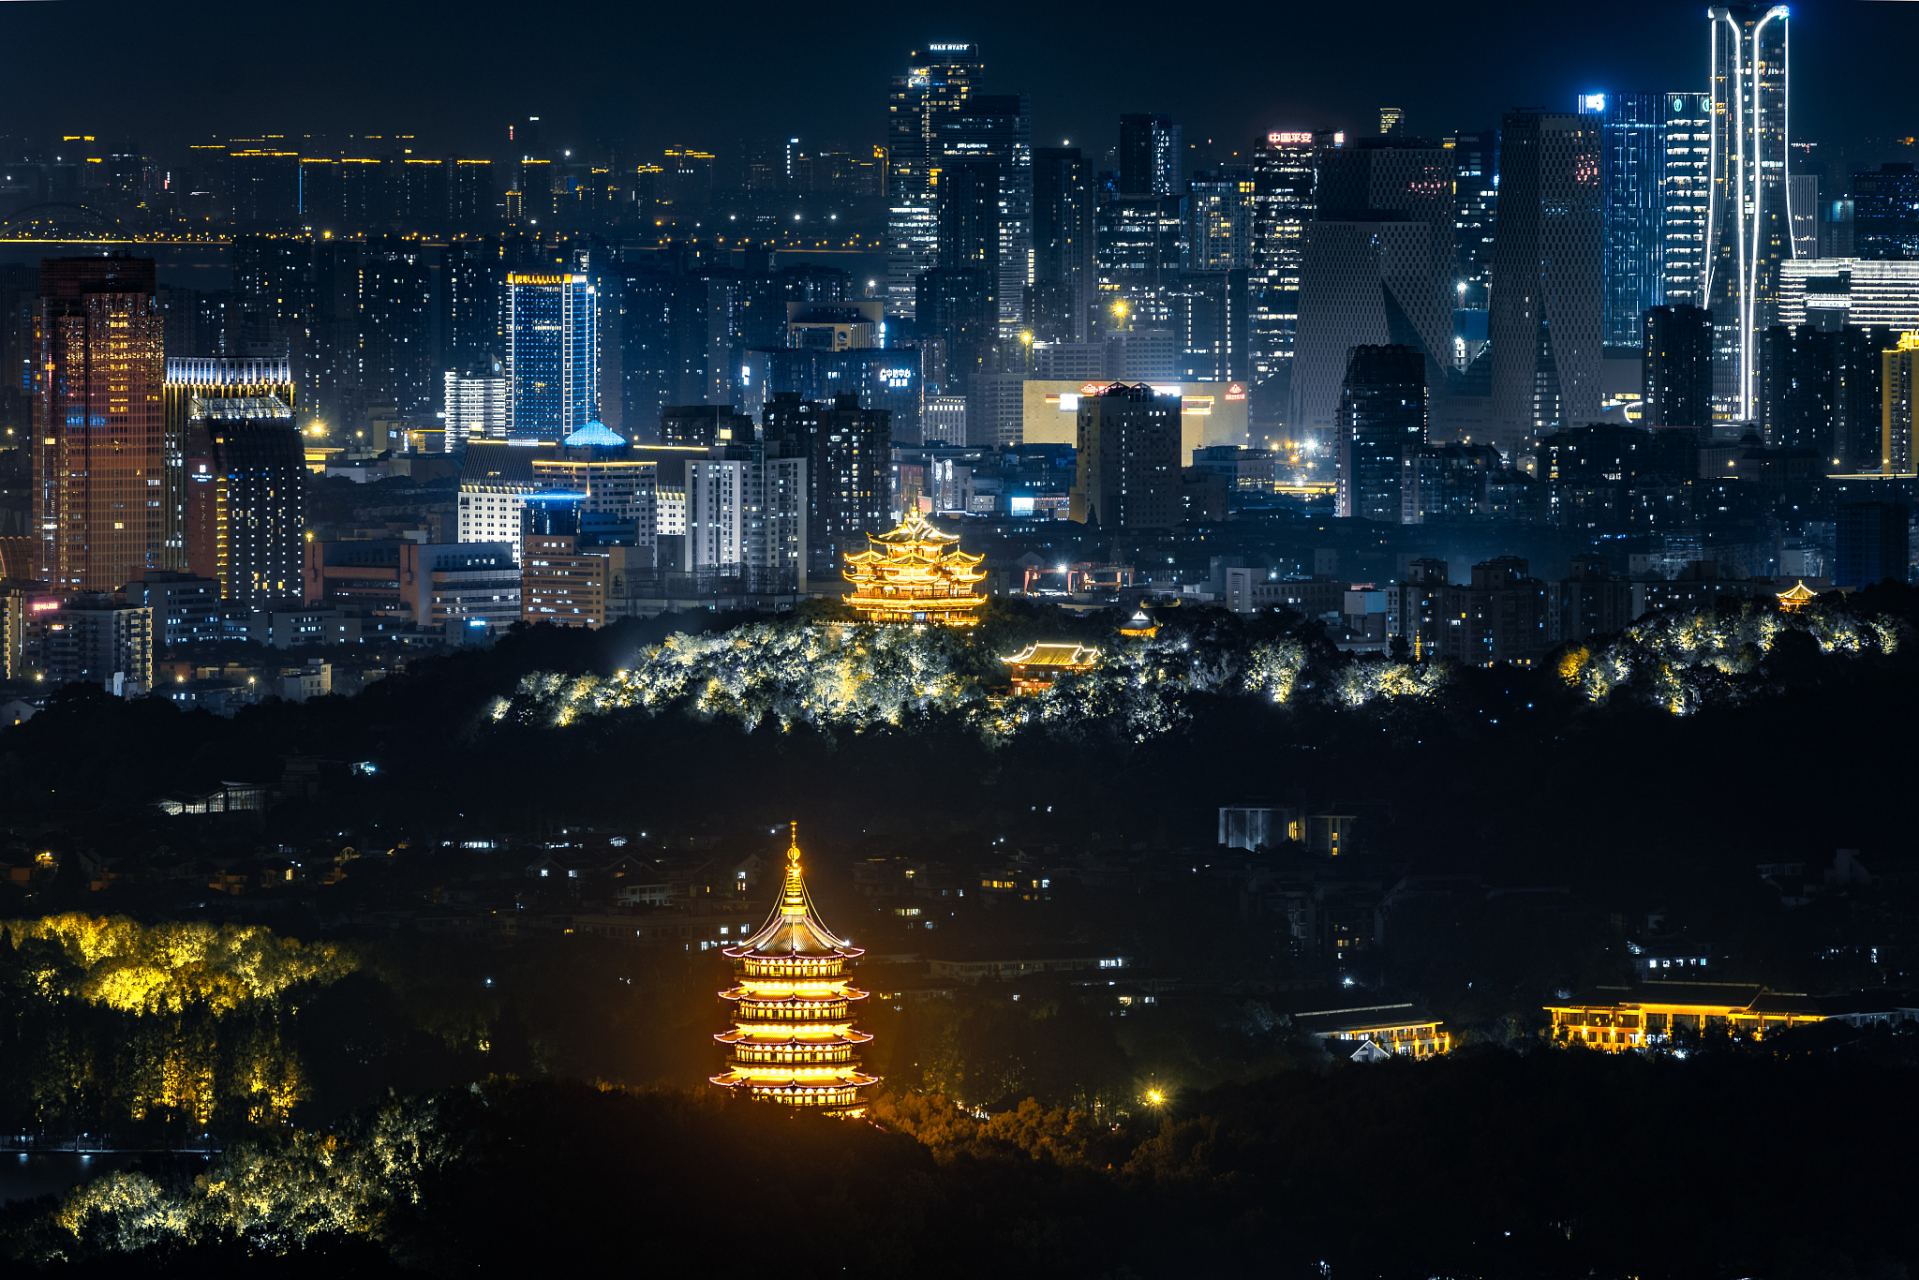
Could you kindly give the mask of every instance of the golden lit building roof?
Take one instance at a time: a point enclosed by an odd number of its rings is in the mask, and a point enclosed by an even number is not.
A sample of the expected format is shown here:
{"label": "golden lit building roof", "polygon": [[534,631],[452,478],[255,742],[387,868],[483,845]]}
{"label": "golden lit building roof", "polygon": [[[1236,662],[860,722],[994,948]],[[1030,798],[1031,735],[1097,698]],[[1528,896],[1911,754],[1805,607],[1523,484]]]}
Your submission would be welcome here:
{"label": "golden lit building roof", "polygon": [[1697,1031],[1713,1025],[1759,1037],[1798,1024],[1823,1020],[1824,1014],[1815,1000],[1801,993],[1774,992],[1759,984],[1706,982],[1646,982],[1632,987],[1598,986],[1543,1006],[1552,1018],[1552,1040],[1562,1044],[1577,1042],[1603,1052],[1620,1052],[1642,1048],[1681,1029]]}
{"label": "golden lit building roof", "polygon": [[1781,609],[1787,612],[1797,612],[1806,604],[1816,599],[1816,593],[1812,592],[1800,579],[1793,589],[1777,594]]}
{"label": "golden lit building roof", "polygon": [[1141,609],[1137,610],[1127,623],[1118,628],[1119,634],[1129,638],[1152,638],[1157,635],[1158,625]]}
{"label": "golden lit building roof", "polygon": [[868,534],[868,550],[845,553],[843,577],[857,588],[845,603],[872,622],[966,626],[977,625],[977,612],[986,599],[972,590],[986,575],[978,566],[984,557],[958,550],[958,536],[944,533],[916,512],[886,534]]}
{"label": "golden lit building roof", "polygon": [[793,824],[792,844],[787,853],[788,863],[780,902],[760,930],[734,947],[723,949],[723,954],[736,959],[799,956],[833,956],[853,958],[864,954],[863,950],[832,934],[817,918],[800,869],[801,854],[797,844],[797,824]]}
{"label": "golden lit building roof", "polygon": [[1100,658],[1100,651],[1097,647],[1081,645],[1077,643],[1032,643],[1021,653],[1001,658],[1002,662],[1011,665],[1045,667],[1082,670],[1095,666]]}

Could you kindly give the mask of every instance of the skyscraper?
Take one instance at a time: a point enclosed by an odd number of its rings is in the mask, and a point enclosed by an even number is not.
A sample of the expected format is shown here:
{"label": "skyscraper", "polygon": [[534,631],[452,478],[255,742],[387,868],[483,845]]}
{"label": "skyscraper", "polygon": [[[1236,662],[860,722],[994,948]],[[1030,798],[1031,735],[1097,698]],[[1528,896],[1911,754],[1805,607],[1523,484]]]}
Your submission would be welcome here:
{"label": "skyscraper", "polygon": [[1919,174],[1911,163],[1886,163],[1877,171],[1856,172],[1852,175],[1854,254],[1861,259],[1896,260],[1919,260]]}
{"label": "skyscraper", "polygon": [[1033,281],[1028,290],[1024,324],[1036,342],[1085,342],[1096,291],[1092,179],[1079,148],[1038,148],[1033,155]]}
{"label": "skyscraper", "polygon": [[449,368],[444,375],[445,453],[460,454],[470,439],[501,440],[507,437],[507,381],[502,360],[491,357],[463,372]]}
{"label": "skyscraper", "polygon": [[1710,201],[1712,162],[1712,98],[1708,93],[1686,92],[1668,94],[1664,115],[1662,301],[1667,304],[1705,306],[1704,275],[1706,256],[1706,226]]}
{"label": "skyscraper", "polygon": [[1459,133],[1445,139],[1453,158],[1455,235],[1454,308],[1483,311],[1487,307],[1498,195],[1498,156],[1499,136],[1496,130]]}
{"label": "skyscraper", "polygon": [[1900,335],[1897,346],[1882,353],[1881,391],[1882,395],[1882,429],[1880,471],[1885,474],[1912,474],[1919,469],[1919,442],[1914,439],[1919,433],[1919,334]]}
{"label": "skyscraper", "polygon": [[1255,204],[1255,183],[1250,166],[1234,165],[1215,171],[1195,171],[1189,186],[1187,201],[1186,265],[1189,270],[1208,271],[1251,269]]}
{"label": "skyscraper", "polygon": [[1300,284],[1297,338],[1287,424],[1298,431],[1333,428],[1349,352],[1356,346],[1391,344],[1416,347],[1428,361],[1427,386],[1434,386],[1452,359],[1454,236],[1452,161],[1448,150],[1419,139],[1366,139],[1357,147],[1321,150],[1312,221],[1307,225]]}
{"label": "skyscraper", "polygon": [[1492,442],[1509,455],[1529,441],[1559,427],[1596,420],[1599,410],[1602,311],[1602,230],[1599,131],[1594,122],[1576,115],[1518,112],[1503,117],[1501,137],[1500,191],[1492,268],[1488,334],[1491,347]]}
{"label": "skyscraper", "polygon": [[1701,308],[1684,304],[1649,308],[1643,318],[1642,352],[1643,370],[1643,426],[1711,426],[1712,358],[1712,316]]}
{"label": "skyscraper", "polygon": [[514,439],[559,441],[598,416],[598,297],[584,273],[512,272],[507,278],[506,369],[509,391],[509,435]]}
{"label": "skyscraper", "polygon": [[943,183],[945,170],[960,166],[996,165],[999,189],[998,232],[1000,240],[995,287],[997,319],[1005,337],[1012,338],[1020,321],[1025,287],[1032,279],[1032,163],[1030,100],[1024,95],[972,95],[961,107],[941,113],[933,121],[933,157],[939,171],[935,184]]}
{"label": "skyscraper", "polygon": [[38,575],[54,587],[91,591],[114,591],[146,570],[180,567],[167,547],[166,456],[162,387],[164,378],[163,319],[155,302],[155,262],[119,255],[45,260],[40,270],[41,310],[36,359],[32,455],[34,531],[40,542]]}
{"label": "skyscraper", "polygon": [[423,248],[395,241],[385,245],[369,244],[361,255],[359,273],[359,335],[358,386],[365,406],[392,405],[402,416],[431,417],[436,401],[432,341],[432,267]]}
{"label": "skyscraper", "polygon": [[186,451],[189,568],[197,575],[219,580],[224,600],[262,612],[277,603],[296,603],[301,599],[306,477],[304,449],[289,406],[275,395],[194,397],[189,403]]}
{"label": "skyscraper", "polygon": [[1254,153],[1254,214],[1251,258],[1249,336],[1253,379],[1261,382],[1290,373],[1298,315],[1300,278],[1305,226],[1312,216],[1315,163],[1315,135],[1306,131],[1274,131]]}
{"label": "skyscraper", "polygon": [[1793,257],[1787,176],[1788,158],[1788,9],[1782,5],[1743,5],[1710,8],[1712,128],[1711,191],[1707,231],[1706,306],[1713,312],[1716,332],[1716,412],[1722,419],[1747,421],[1755,416],[1760,333],[1774,321],[1779,263]]}
{"label": "skyscraper", "polygon": [[163,491],[167,568],[187,568],[191,555],[189,539],[189,503],[191,484],[186,460],[195,402],[231,398],[253,399],[272,397],[289,409],[297,409],[291,363],[288,359],[169,358],[165,360],[163,394],[166,464]]}
{"label": "skyscraper", "polygon": [[1672,94],[1630,92],[1580,95],[1579,114],[1594,119],[1600,128],[1604,294],[1602,341],[1608,348],[1640,348],[1644,313],[1663,301],[1665,111]]}
{"label": "skyscraper", "polygon": [[1119,194],[1168,196],[1181,194],[1182,155],[1181,128],[1166,116],[1153,114],[1123,114],[1120,119],[1119,170]]}
{"label": "skyscraper", "polygon": [[1396,345],[1353,347],[1340,388],[1337,428],[1338,515],[1397,524],[1402,520],[1401,485],[1402,462],[1426,443],[1428,404],[1425,355],[1418,348]]}
{"label": "skyscraper", "polygon": [[943,157],[938,144],[941,123],[966,107],[977,90],[985,69],[976,44],[933,44],[909,54],[909,69],[893,79],[888,106],[889,177],[887,311],[890,316],[911,316],[915,304],[915,278],[932,266],[936,251],[935,174]]}

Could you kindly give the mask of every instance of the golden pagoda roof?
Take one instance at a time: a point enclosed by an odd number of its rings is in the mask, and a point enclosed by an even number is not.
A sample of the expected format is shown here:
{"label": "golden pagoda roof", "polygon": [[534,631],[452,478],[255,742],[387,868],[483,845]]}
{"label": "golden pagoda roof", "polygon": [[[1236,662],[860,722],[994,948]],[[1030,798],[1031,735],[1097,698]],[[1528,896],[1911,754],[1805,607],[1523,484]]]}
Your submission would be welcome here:
{"label": "golden pagoda roof", "polygon": [[870,540],[892,544],[916,543],[957,544],[959,540],[958,535],[943,532],[917,511],[913,511],[893,529],[883,534],[868,534]]}
{"label": "golden pagoda roof", "polygon": [[1784,592],[1776,593],[1779,600],[1796,604],[1803,604],[1816,598],[1816,593],[1811,590],[1800,579],[1794,587]]}
{"label": "golden pagoda roof", "polygon": [[762,928],[735,947],[723,949],[723,954],[734,958],[839,955],[850,959],[862,955],[863,950],[832,934],[818,919],[805,886],[800,867],[801,854],[797,844],[797,823],[794,823],[781,899]]}
{"label": "golden pagoda roof", "polygon": [[1087,668],[1095,665],[1101,656],[1098,647],[1081,645],[1077,643],[1032,643],[1021,653],[1000,658],[1002,662],[1010,665],[1041,666],[1064,668]]}

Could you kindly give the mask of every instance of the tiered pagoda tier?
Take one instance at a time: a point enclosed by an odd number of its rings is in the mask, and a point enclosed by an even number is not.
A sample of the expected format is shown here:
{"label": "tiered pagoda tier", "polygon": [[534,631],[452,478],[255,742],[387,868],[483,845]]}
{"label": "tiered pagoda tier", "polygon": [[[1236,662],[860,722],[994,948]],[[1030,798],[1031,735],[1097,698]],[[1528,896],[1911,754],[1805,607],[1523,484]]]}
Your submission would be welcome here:
{"label": "tiered pagoda tier", "polygon": [[943,533],[916,512],[887,534],[868,535],[869,549],[845,554],[844,578],[855,585],[855,592],[845,603],[874,623],[933,624],[957,627],[975,626],[985,598],[973,590],[986,576],[978,566],[984,557],[959,551],[957,535]]}
{"label": "tiered pagoda tier", "polygon": [[802,879],[796,825],[781,900],[760,931],[723,953],[736,961],[736,985],[719,994],[734,1005],[733,1028],[714,1037],[729,1049],[728,1070],[711,1081],[722,1088],[743,1090],[755,1100],[857,1116],[865,1113],[861,1091],[879,1082],[876,1077],[862,1073],[854,1049],[873,1037],[852,1027],[851,1006],[869,993],[852,988],[843,967],[864,952],[830,933],[818,919]]}

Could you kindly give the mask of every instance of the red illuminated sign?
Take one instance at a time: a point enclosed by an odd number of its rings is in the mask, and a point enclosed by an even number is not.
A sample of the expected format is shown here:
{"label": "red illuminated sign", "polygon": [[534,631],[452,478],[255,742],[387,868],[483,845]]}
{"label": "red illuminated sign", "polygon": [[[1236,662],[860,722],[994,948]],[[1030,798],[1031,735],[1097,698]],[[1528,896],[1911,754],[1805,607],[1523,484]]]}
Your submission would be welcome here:
{"label": "red illuminated sign", "polygon": [[1310,143],[1313,135],[1309,132],[1269,132],[1268,141],[1271,145]]}
{"label": "red illuminated sign", "polygon": [[1245,400],[1247,395],[1245,387],[1241,383],[1228,383],[1224,398],[1228,401],[1234,401]]}

